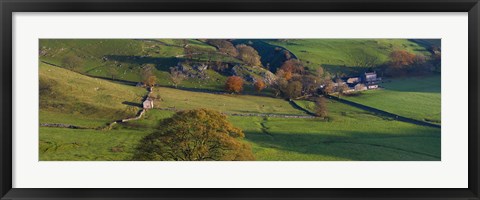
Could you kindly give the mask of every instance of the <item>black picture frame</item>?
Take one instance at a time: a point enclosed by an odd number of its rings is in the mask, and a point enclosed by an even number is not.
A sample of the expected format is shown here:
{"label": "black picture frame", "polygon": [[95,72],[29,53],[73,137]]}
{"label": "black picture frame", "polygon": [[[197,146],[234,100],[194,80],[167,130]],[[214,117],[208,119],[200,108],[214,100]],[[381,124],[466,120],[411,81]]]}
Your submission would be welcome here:
{"label": "black picture frame", "polygon": [[[141,199],[278,199],[430,199],[480,199],[479,190],[479,138],[478,126],[480,122],[478,117],[479,91],[479,55],[479,14],[480,8],[478,0],[362,0],[261,0],[232,0],[228,1],[216,0],[143,0],[139,1],[131,0],[72,0],[68,1],[50,0],[0,0],[1,19],[0,44],[1,48],[0,63],[1,84],[0,91],[1,96],[0,105],[1,118],[0,123],[1,130],[0,139],[0,199]],[[461,189],[445,188],[423,189],[312,189],[185,189],[36,189],[12,188],[12,54],[12,12],[468,12],[468,83],[469,98],[468,129],[468,159],[468,188]]]}

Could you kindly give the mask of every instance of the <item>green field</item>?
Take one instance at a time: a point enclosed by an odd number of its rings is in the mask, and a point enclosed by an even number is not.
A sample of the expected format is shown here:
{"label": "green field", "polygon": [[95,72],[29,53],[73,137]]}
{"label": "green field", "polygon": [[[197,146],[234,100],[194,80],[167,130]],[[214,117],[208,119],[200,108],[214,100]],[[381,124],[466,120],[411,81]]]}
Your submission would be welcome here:
{"label": "green field", "polygon": [[[256,160],[440,160],[440,129],[424,127],[396,121],[336,102],[329,102],[328,107],[330,114],[330,120],[278,118],[229,116],[229,120],[235,125],[243,129],[246,134],[246,141],[252,145]],[[162,119],[171,116],[174,112],[153,109],[141,120],[127,123],[109,131],[56,129],[52,128],[41,128],[41,149],[52,148],[53,144],[63,146],[55,151],[51,149],[43,153],[42,160],[61,160],[65,159],[84,160],[92,159],[97,160],[109,160],[113,159],[124,160],[130,159],[134,151],[134,143],[150,132],[155,125]],[[313,102],[303,101],[297,101],[307,109],[312,109]],[[167,99],[179,93],[162,93],[162,98]],[[114,152],[110,150],[120,144],[123,152]],[[236,107],[228,107],[227,112],[238,111]],[[205,94],[218,96],[220,100],[223,95]],[[194,96],[195,92],[180,91],[193,94]],[[58,130],[69,130],[64,133]],[[103,152],[97,155],[92,152]],[[75,157],[71,157],[73,153]]]}
{"label": "green field", "polygon": [[[327,100],[328,115],[327,119],[311,118],[290,118],[294,116],[312,117],[280,97],[270,97],[272,88],[267,88],[260,94],[253,91],[252,82],[247,82],[243,94],[224,94],[225,80],[232,72],[219,72],[206,68],[208,79],[188,78],[180,84],[178,89],[174,89],[169,77],[169,68],[184,60],[184,44],[182,40],[168,39],[150,39],[144,40],[116,39],[60,40],[40,40],[40,62],[39,66],[40,92],[40,123],[76,125],[85,129],[39,127],[39,159],[43,161],[58,160],[108,161],[113,160],[131,160],[141,139],[155,130],[160,121],[173,115],[175,111],[202,108],[212,109],[226,114],[228,121],[245,132],[244,142],[251,144],[254,156],[259,161],[441,161],[441,129],[402,122],[332,100]],[[401,49],[421,54],[431,54],[427,49],[432,41],[423,40],[417,41],[402,39],[391,40],[343,39],[325,39],[319,40],[307,39],[303,40],[255,40],[254,44],[261,55],[278,65],[282,58],[274,47],[280,46],[292,52],[312,70],[321,65],[330,73],[350,73],[363,66],[362,60],[374,57],[376,66],[388,62],[390,51]],[[437,124],[441,124],[441,87],[440,74],[428,76],[384,79],[385,83],[380,84],[382,89],[365,91],[353,96],[342,96],[341,98],[405,117]],[[147,64],[154,64],[159,86],[154,87],[155,108],[147,111],[141,119],[107,126],[114,121],[135,116],[140,111],[143,98],[148,92],[145,88],[128,85],[121,81],[109,81],[108,78],[136,82],[141,80],[141,69]],[[212,63],[218,61],[238,64],[235,72],[251,79],[258,78],[266,69],[247,65],[239,60],[221,53],[215,53],[212,57],[199,57],[199,62]],[[82,64],[74,69],[65,69],[62,65],[62,59],[70,54],[82,58]],[[200,40],[188,40],[189,45],[215,52],[216,48]],[[309,100],[295,100],[296,105],[313,112],[316,106]],[[235,41],[241,43],[249,43],[249,39]],[[272,114],[276,117],[265,117],[260,114]]]}
{"label": "green field", "polygon": [[428,55],[430,54],[424,46],[406,39],[320,39],[290,39],[286,41],[269,40],[268,43],[284,47],[293,53],[301,60],[307,63],[307,66],[312,69],[316,69],[318,66],[322,66],[332,73],[345,73],[347,74],[358,67],[374,67],[374,65],[364,65],[367,63],[371,63],[376,65],[383,64],[389,60],[389,54],[394,50],[401,49],[405,49],[408,51]]}
{"label": "green field", "polygon": [[379,84],[385,89],[377,90],[371,90],[360,93],[361,95],[349,97],[344,97],[345,99],[382,110],[402,116],[419,120],[424,121],[432,122],[440,124],[441,120],[441,87],[440,75],[433,75],[435,76],[422,77],[404,78],[394,79],[389,82]]}
{"label": "green field", "polygon": [[305,113],[299,110],[295,109],[286,101],[278,98],[264,97],[248,95],[222,94],[215,94],[200,92],[193,92],[163,87],[158,89],[158,87],[154,89],[156,94],[160,94],[162,101],[158,102],[160,108],[174,108],[179,110],[183,110],[199,108],[206,108],[228,113],[247,113],[270,114],[301,115],[305,115]]}
{"label": "green field", "polygon": [[[153,64],[156,69],[154,73],[157,77],[158,84],[168,86],[172,86],[169,76],[170,67],[176,66],[178,62],[182,60],[181,56],[185,53],[180,40],[164,39],[159,40],[155,39],[142,40],[126,39],[84,39],[80,40],[72,39],[57,39],[53,40],[45,39],[40,41],[40,61],[62,66],[62,59],[69,55],[74,55],[80,58],[83,63],[74,70],[90,75],[132,81],[138,82],[141,81],[141,70],[144,65],[149,64]],[[210,78],[206,80],[190,79],[185,80],[180,86],[192,88],[206,88],[219,90],[224,82],[225,78],[212,70],[207,71]],[[189,45],[201,48],[213,50],[214,47],[197,40],[189,40]],[[216,55],[212,57],[212,61],[239,62],[235,59],[221,55]]]}
{"label": "green field", "polygon": [[41,63],[39,68],[40,84],[40,123],[60,123],[71,124],[88,127],[96,127],[115,120],[133,116],[139,111],[138,107],[129,105],[129,103],[140,103],[143,97],[146,93],[146,89],[130,86],[122,85],[95,78],[91,78],[68,70]]}

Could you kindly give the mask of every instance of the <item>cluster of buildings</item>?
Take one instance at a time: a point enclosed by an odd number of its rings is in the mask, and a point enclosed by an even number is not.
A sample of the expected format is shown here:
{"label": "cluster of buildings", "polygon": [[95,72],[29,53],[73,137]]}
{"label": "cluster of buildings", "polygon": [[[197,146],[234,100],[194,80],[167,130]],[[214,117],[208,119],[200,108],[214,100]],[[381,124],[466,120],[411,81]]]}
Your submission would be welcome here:
{"label": "cluster of buildings", "polygon": [[[379,84],[382,80],[382,78],[377,76],[376,72],[368,72],[370,73],[365,73],[361,76],[356,77],[352,77],[342,78],[343,82],[340,84],[345,84],[348,86],[349,90],[345,91],[346,93],[351,92],[369,90],[374,89],[378,89],[379,87],[378,83]],[[338,83],[335,83],[335,87],[338,87]]]}

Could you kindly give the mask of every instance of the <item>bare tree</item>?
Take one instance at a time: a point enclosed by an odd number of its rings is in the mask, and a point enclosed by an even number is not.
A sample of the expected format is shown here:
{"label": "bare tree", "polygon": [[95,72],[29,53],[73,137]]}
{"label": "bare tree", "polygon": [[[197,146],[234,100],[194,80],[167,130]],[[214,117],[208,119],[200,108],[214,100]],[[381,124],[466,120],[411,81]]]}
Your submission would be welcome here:
{"label": "bare tree", "polygon": [[325,97],[322,96],[315,99],[315,115],[318,117],[324,118],[327,117],[328,114],[327,101]]}

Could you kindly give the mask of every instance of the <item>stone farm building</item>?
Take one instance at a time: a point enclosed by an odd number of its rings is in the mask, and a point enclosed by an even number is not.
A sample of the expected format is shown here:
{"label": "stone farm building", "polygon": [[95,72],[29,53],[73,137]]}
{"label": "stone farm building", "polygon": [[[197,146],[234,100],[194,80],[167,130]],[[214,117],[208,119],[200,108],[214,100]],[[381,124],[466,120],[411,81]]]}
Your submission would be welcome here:
{"label": "stone farm building", "polygon": [[345,84],[350,88],[347,92],[362,91],[371,89],[375,89],[379,88],[379,84],[382,80],[382,78],[378,77],[376,73],[377,72],[368,72],[366,73],[365,73],[361,76],[355,77],[351,77],[343,78]]}
{"label": "stone farm building", "polygon": [[155,106],[153,104],[153,100],[149,98],[147,98],[143,103],[143,108],[146,109],[151,109]]}

